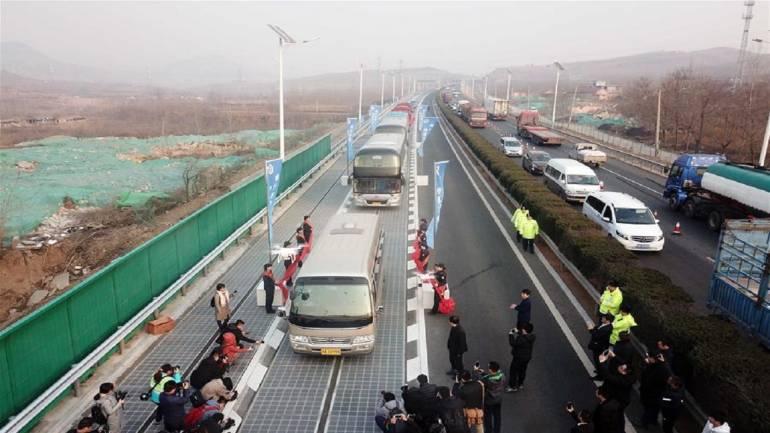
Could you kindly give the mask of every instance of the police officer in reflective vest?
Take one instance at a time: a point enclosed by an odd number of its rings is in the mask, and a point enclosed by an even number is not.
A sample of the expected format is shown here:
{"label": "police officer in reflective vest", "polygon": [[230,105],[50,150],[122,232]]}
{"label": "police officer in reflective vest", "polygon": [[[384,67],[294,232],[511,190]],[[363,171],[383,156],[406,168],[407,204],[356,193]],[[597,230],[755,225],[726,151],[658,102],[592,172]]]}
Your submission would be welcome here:
{"label": "police officer in reflective vest", "polygon": [[523,239],[523,243],[524,249],[534,254],[534,241],[536,237],[539,233],[539,227],[537,221],[533,219],[531,215],[527,212],[526,218],[521,224],[521,235]]}

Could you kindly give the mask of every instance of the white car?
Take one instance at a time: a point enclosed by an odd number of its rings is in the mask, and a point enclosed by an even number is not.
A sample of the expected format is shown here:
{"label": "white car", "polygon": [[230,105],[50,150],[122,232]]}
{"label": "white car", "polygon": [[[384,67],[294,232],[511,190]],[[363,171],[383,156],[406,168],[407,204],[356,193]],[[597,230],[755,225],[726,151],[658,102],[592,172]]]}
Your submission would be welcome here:
{"label": "white car", "polygon": [[500,137],[500,146],[505,155],[511,157],[519,157],[523,156],[524,152],[524,146],[517,138],[513,137]]}
{"label": "white car", "polygon": [[583,214],[599,225],[612,237],[619,241],[626,249],[634,251],[662,251],[665,241],[664,236],[652,211],[641,201],[627,194],[618,192],[596,192],[588,195],[583,205]]}

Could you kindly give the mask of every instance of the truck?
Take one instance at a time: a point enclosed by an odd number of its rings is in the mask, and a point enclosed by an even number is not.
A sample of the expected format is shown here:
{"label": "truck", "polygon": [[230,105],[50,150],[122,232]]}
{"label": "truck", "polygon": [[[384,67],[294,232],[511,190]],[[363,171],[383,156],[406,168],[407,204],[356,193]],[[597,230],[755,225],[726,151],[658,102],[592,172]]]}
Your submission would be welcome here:
{"label": "truck", "polygon": [[683,154],[677,158],[667,170],[667,177],[662,197],[668,199],[669,207],[674,210],[681,210],[688,218],[704,218],[710,230],[718,231],[722,228],[723,222],[728,219],[767,218],[770,213],[770,170],[743,164],[728,163],[723,155],[713,154]]}
{"label": "truck", "polygon": [[584,164],[598,168],[607,161],[607,156],[603,151],[599,150],[598,146],[592,143],[586,143],[576,143],[574,150],[570,151],[568,155],[569,157],[578,161]]}
{"label": "truck", "polygon": [[487,111],[482,107],[469,103],[461,106],[463,115],[462,116],[471,127],[476,128],[486,128],[488,121]]}
{"label": "truck", "polygon": [[403,103],[399,103],[390,111],[395,112],[404,112],[408,113],[408,122],[410,129],[414,122],[414,112],[413,108],[410,103],[407,102]]}
{"label": "truck", "polygon": [[770,300],[768,296],[770,268],[770,220],[766,219],[743,220],[737,219],[726,221],[721,233],[709,290],[707,304],[710,309],[721,315],[726,316],[740,325],[762,343],[765,347],[770,348]]}
{"label": "truck", "polygon": [[509,105],[509,101],[505,99],[491,97],[487,97],[484,102],[484,107],[488,114],[488,118],[491,120],[505,120],[508,114]]}
{"label": "truck", "polygon": [[539,114],[537,110],[524,110],[516,117],[518,134],[521,137],[529,140],[535,145],[554,145],[559,146],[564,142],[564,138],[560,135],[552,131],[545,127],[538,125]]}

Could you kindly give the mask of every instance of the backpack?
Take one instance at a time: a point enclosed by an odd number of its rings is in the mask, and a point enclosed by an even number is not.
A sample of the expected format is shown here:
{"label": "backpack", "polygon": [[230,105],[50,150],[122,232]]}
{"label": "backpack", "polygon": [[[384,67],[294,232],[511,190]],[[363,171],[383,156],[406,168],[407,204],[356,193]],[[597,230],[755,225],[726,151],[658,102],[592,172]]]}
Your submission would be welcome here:
{"label": "backpack", "polygon": [[203,406],[206,402],[206,401],[202,394],[200,390],[196,390],[190,395],[189,399],[193,407],[196,408]]}
{"label": "backpack", "polygon": [[101,404],[95,404],[90,408],[91,416],[93,422],[99,425],[107,425],[107,418],[102,409]]}

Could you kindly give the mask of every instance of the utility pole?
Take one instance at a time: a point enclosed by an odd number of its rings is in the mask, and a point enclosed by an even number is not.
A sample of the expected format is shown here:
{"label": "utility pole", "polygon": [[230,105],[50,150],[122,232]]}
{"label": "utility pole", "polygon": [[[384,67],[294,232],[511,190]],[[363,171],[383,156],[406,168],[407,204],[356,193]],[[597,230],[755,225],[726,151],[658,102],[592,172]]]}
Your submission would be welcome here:
{"label": "utility pole", "polygon": [[404,96],[404,84],[403,65],[403,61],[401,60],[399,60],[399,73],[401,80],[401,98],[405,97]]}
{"label": "utility pole", "polygon": [[471,99],[475,99],[475,77],[473,77],[471,83]]}
{"label": "utility pole", "polygon": [[385,81],[385,74],[382,70],[381,73],[381,92],[380,107],[383,107],[384,105],[384,101]]}
{"label": "utility pole", "polygon": [[552,117],[551,122],[552,120],[552,126],[555,126],[555,121],[557,104],[558,88],[560,76],[560,72],[564,69],[562,65],[558,62],[553,63],[557,70],[555,86],[553,104]]}
{"label": "utility pole", "polygon": [[488,95],[488,76],[485,76],[484,79],[484,100],[486,100]]}
{"label": "utility pole", "polygon": [[576,86],[574,90],[573,95],[568,121],[568,125],[571,125],[575,103],[576,101],[576,96],[578,88],[578,86]]}
{"label": "utility pole", "polygon": [[662,93],[662,89],[659,88],[657,98],[657,109],[656,122],[655,145],[655,154],[658,155],[660,150],[660,137],[661,115],[661,107]]}
{"label": "utility pole", "polygon": [[765,162],[768,146],[768,141],[770,141],[770,113],[768,113],[768,120],[763,140],[760,152],[758,164],[761,168],[765,166]]}
{"label": "utility pole", "polygon": [[738,63],[736,80],[736,84],[742,84],[744,73],[748,43],[749,34],[751,21],[753,17],[752,9],[755,4],[755,0],[747,0],[743,2],[746,8],[742,18],[744,21],[744,26],[742,34],[740,49],[738,59]]}
{"label": "utility pole", "polygon": [[392,102],[395,103],[396,99],[396,74],[394,73],[392,73]]}
{"label": "utility pole", "polygon": [[512,74],[510,70],[508,70],[506,93],[506,95],[505,99],[510,100],[511,98],[511,84]]}

